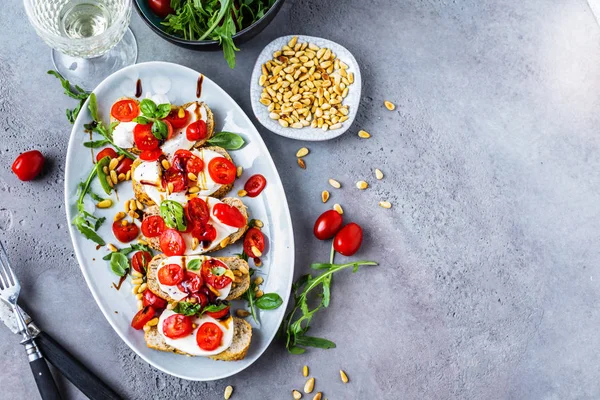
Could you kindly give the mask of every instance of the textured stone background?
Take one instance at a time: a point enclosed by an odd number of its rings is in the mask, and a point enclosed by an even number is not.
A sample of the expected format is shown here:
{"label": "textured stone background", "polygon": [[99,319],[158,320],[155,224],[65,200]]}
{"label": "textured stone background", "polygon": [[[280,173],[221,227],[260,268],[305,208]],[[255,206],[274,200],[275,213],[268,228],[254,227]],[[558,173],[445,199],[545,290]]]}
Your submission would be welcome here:
{"label": "textured stone background", "polygon": [[[381,267],[335,277],[332,307],[314,320],[314,334],[327,336],[339,344],[336,349],[291,356],[276,341],[253,367],[227,380],[207,383],[185,382],[152,369],[127,348],[104,319],[84,283],[68,237],[63,202],[64,157],[70,129],[63,112],[72,102],[62,95],[58,82],[44,73],[51,68],[49,49],[34,33],[20,4],[3,8],[0,25],[3,50],[0,54],[0,239],[6,243],[24,287],[23,303],[33,309],[37,321],[125,397],[138,399],[221,398],[225,385],[235,385],[237,399],[287,399],[292,388],[302,387],[301,365],[308,364],[320,390],[330,399],[568,399],[596,399],[600,397],[600,314],[598,301],[600,218],[600,138],[600,30],[585,0],[540,1],[347,1],[289,0],[275,20],[258,38],[242,46],[235,71],[228,69],[219,53],[199,53],[177,48],[157,38],[135,14],[131,24],[139,44],[139,61],[168,60],[200,70],[224,88],[250,113],[248,81],[255,58],[264,45],[280,35],[298,33],[327,37],[351,49],[361,65],[364,85],[362,104],[355,124],[347,135],[329,142],[311,144],[305,172],[297,168],[294,153],[303,143],[285,139],[261,129],[288,191],[297,242],[297,275],[306,271],[310,262],[327,259],[327,245],[311,238],[312,221],[325,207],[318,198],[329,177],[337,177],[346,187],[331,198],[345,207],[347,217],[364,225],[366,237],[359,257],[378,260]],[[0,328],[0,397],[10,399],[38,397],[18,338]],[[44,176],[33,183],[20,183],[9,170],[16,154],[31,147],[42,150],[50,163]],[[352,183],[367,178],[372,188],[358,193]],[[352,383],[343,386],[337,377],[339,368],[347,370]],[[376,183],[370,170],[381,167],[387,178]],[[83,397],[74,388],[61,381],[70,399]],[[384,98],[399,105],[394,113],[382,108]],[[361,127],[374,135],[366,142],[355,135]],[[395,204],[390,211],[376,206],[382,198]]]}

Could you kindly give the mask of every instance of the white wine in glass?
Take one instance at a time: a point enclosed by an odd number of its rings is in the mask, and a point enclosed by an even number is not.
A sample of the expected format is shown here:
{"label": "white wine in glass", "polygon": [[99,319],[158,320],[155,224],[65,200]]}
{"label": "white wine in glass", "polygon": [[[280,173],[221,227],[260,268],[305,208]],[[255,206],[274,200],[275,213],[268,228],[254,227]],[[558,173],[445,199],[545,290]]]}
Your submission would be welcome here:
{"label": "white wine in glass", "polygon": [[52,49],[52,58],[55,68],[63,77],[89,91],[96,87],[102,80],[114,72],[126,66],[134,64],[137,58],[137,46],[135,38],[128,27],[132,8],[131,0],[24,0],[25,8],[29,19],[38,34]]}

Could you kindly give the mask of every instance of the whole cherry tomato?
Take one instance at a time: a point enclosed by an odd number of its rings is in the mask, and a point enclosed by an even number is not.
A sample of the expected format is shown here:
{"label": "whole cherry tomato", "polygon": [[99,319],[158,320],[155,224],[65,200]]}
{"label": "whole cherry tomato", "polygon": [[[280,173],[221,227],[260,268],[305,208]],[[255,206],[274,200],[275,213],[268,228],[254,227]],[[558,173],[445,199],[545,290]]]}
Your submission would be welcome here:
{"label": "whole cherry tomato", "polygon": [[326,240],[332,238],[340,229],[342,225],[343,219],[341,214],[334,210],[328,210],[319,216],[316,221],[314,227],[313,232],[316,238],[320,240]]}
{"label": "whole cherry tomato", "polygon": [[253,249],[251,248],[256,247],[261,254],[264,250],[265,246],[265,239],[263,233],[258,229],[253,227],[249,229],[245,235],[243,244],[244,252],[250,257],[260,257],[260,255],[254,253]]}
{"label": "whole cherry tomato", "polygon": [[142,301],[143,299],[143,306],[152,306],[156,309],[161,309],[166,308],[167,304],[167,302],[163,299],[157,296],[151,291],[147,289],[146,289],[143,294]]}
{"label": "whole cherry tomato", "polygon": [[122,221],[115,221],[112,226],[112,228],[114,235],[120,242],[125,243],[131,242],[133,240],[139,235],[139,230],[138,226],[134,223],[129,223],[123,226]]}
{"label": "whole cherry tomato", "polygon": [[44,164],[44,157],[40,151],[36,150],[32,150],[23,153],[18,156],[15,160],[12,165],[12,170],[17,176],[20,180],[24,181],[28,181],[34,179],[40,172]]}
{"label": "whole cherry tomato", "polygon": [[259,174],[254,174],[256,175],[251,176],[248,180],[244,186],[244,190],[246,190],[248,197],[255,197],[259,195],[265,187],[267,183],[266,179],[263,175]]}
{"label": "whole cherry tomato", "polygon": [[192,141],[196,141],[201,140],[206,138],[207,134],[207,129],[206,122],[202,120],[198,120],[194,122],[187,126],[186,131],[186,136],[188,140]]}
{"label": "whole cherry tomato", "polygon": [[133,318],[131,325],[135,330],[141,330],[147,322],[148,322],[154,317],[156,310],[151,306],[146,306],[137,312]]}
{"label": "whole cherry tomato", "polygon": [[152,260],[152,255],[147,251],[138,251],[133,255],[131,263],[134,270],[142,274],[145,274],[148,263]]}
{"label": "whole cherry tomato", "polygon": [[347,256],[351,256],[355,254],[359,249],[361,245],[362,241],[362,228],[357,224],[352,222],[343,227],[335,236],[333,244],[334,250],[343,255]]}
{"label": "whole cherry tomato", "polygon": [[173,13],[173,9],[172,9],[170,4],[170,0],[148,0],[148,4],[153,13],[154,13],[161,18],[165,18],[169,14]]}
{"label": "whole cherry tomato", "polygon": [[107,156],[112,159],[118,157],[118,155],[116,151],[112,148],[111,147],[107,147],[99,152],[96,157],[96,161],[98,162],[103,158]]}

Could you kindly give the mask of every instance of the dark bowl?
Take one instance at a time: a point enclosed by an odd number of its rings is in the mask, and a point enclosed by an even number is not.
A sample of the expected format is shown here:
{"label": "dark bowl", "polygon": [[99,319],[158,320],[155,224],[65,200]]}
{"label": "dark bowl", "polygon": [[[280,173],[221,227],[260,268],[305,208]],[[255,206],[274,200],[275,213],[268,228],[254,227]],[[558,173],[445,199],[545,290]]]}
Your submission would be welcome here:
{"label": "dark bowl", "polygon": [[[194,50],[203,51],[212,51],[221,49],[218,41],[214,40],[208,40],[196,41],[188,40],[166,33],[160,23],[163,20],[157,16],[150,10],[147,0],[134,0],[135,7],[142,18],[150,28],[162,38],[178,46]],[[277,0],[261,19],[233,35],[234,42],[238,45],[243,43],[251,39],[261,32],[274,18],[283,4],[284,0]]]}

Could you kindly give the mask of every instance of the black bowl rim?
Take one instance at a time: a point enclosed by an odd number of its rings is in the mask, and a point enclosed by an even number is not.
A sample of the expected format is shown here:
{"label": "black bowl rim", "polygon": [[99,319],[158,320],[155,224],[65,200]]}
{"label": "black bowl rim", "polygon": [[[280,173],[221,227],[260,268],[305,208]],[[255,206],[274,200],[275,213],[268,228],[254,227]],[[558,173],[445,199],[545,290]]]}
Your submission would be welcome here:
{"label": "black bowl rim", "polygon": [[[161,36],[177,43],[188,45],[212,45],[219,44],[219,40],[207,40],[197,41],[187,40],[167,33],[158,27],[151,21],[149,19],[141,9],[138,3],[145,0],[133,0],[138,13],[150,27],[154,31]],[[235,33],[232,37],[234,39],[238,38],[258,25],[264,19],[268,17],[270,13],[276,12],[275,10],[279,3],[285,2],[283,0],[276,0],[274,4],[270,8],[261,18],[249,26],[240,31]]]}

